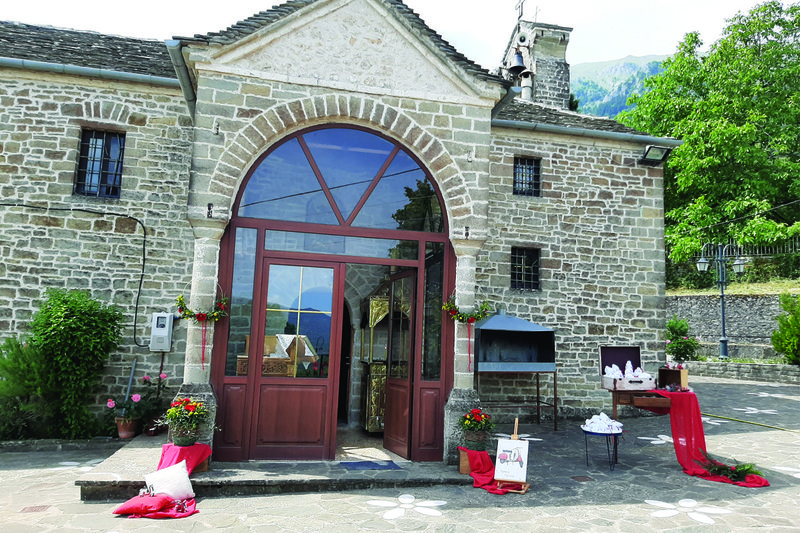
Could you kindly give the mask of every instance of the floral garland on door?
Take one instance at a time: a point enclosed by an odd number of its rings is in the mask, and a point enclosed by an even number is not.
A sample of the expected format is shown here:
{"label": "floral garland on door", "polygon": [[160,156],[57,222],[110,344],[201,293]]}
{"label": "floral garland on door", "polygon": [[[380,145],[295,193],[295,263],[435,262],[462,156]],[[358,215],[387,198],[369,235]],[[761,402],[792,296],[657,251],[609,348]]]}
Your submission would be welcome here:
{"label": "floral garland on door", "polygon": [[176,304],[178,308],[178,313],[182,319],[190,320],[192,319],[201,324],[201,365],[204,370],[205,352],[207,333],[207,322],[216,322],[229,314],[227,312],[229,300],[225,296],[216,300],[213,308],[209,311],[191,311],[185,301],[183,295],[179,295],[176,299]]}
{"label": "floral garland on door", "polygon": [[471,372],[471,362],[472,324],[487,317],[491,309],[490,304],[485,301],[481,303],[477,309],[471,313],[467,313],[461,312],[455,302],[454,296],[451,296],[445,304],[441,308],[447,312],[451,319],[463,323],[467,324],[468,332],[468,372]]}

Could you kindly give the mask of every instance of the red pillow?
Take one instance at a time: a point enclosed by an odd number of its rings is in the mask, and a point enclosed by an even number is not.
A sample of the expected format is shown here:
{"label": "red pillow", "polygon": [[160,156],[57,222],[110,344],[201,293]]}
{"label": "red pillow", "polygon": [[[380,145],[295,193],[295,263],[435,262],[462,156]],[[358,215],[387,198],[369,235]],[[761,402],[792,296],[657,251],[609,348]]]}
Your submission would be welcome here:
{"label": "red pillow", "polygon": [[113,514],[145,514],[160,511],[174,502],[174,498],[166,494],[158,494],[152,495],[146,494],[136,496],[128,500],[113,511]]}

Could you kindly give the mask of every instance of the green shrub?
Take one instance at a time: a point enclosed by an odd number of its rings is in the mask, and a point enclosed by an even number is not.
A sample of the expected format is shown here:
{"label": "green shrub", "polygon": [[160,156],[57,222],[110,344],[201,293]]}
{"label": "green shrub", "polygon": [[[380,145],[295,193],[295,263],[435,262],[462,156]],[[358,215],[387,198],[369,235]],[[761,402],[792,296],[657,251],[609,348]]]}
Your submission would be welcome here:
{"label": "green shrub", "polygon": [[15,338],[8,338],[0,347],[0,440],[11,440],[31,438],[47,438],[52,436],[49,431],[54,417],[54,407],[42,398],[48,393],[44,389],[46,382],[46,362],[37,349],[30,345],[24,344]]}
{"label": "green shrub", "polygon": [[54,423],[58,436],[72,439],[92,436],[96,426],[95,420],[89,411],[92,395],[101,379],[103,369],[110,354],[118,346],[121,336],[122,313],[116,307],[104,305],[83,292],[48,289],[46,301],[32,319],[30,343],[39,351],[45,362],[45,374],[42,386],[42,397],[55,411]]}
{"label": "green shrub", "polygon": [[773,332],[772,337],[772,343],[777,353],[785,355],[789,364],[800,365],[800,295],[794,296],[788,293],[784,293],[780,295],[779,301],[781,308],[785,313],[777,317],[778,325],[778,329]]}
{"label": "green shrub", "polygon": [[667,335],[666,333],[667,340],[666,353],[674,360],[680,362],[690,360],[697,360],[696,352],[700,345],[699,341],[694,337],[689,336],[689,326],[688,322],[674,315],[666,324]]}

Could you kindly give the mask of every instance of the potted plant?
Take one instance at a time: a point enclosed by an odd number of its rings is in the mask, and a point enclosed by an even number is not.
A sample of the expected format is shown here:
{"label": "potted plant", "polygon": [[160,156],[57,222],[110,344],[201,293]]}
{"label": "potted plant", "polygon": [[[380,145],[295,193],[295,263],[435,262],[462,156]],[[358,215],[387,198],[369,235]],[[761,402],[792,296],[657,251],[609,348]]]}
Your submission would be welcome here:
{"label": "potted plant", "polygon": [[200,428],[209,422],[210,413],[201,401],[190,398],[179,398],[173,401],[163,417],[161,418],[160,423],[169,427],[169,433],[173,443],[178,446],[190,446],[196,443],[199,433]]}
{"label": "potted plant", "polygon": [[484,412],[479,408],[475,408],[463,415],[458,422],[463,432],[463,434],[466,448],[481,451],[485,450],[489,439],[489,431],[494,428],[494,423],[490,415]]}
{"label": "potted plant", "polygon": [[133,437],[137,435],[141,424],[142,414],[141,395],[137,394],[133,394],[122,401],[116,401],[110,397],[107,402],[107,407],[113,411],[119,437],[124,439]]}

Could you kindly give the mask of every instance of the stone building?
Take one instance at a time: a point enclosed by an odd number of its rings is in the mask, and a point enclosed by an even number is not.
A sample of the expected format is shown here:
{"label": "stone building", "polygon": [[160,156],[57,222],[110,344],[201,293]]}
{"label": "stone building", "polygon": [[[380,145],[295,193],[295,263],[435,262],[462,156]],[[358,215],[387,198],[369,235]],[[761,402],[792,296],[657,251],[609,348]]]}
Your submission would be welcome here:
{"label": "stone building", "polygon": [[[465,405],[482,402],[516,406],[496,411],[497,418],[531,417],[528,407],[536,390],[531,373],[494,373],[482,377],[477,394],[472,325],[451,321],[441,308],[450,296],[467,313],[481,303],[552,330],[560,416],[586,416],[611,402],[600,386],[598,354],[601,346],[637,346],[646,367],[663,359],[664,282],[662,170],[640,161],[646,145],[674,146],[673,140],[649,137],[617,123],[569,111],[568,28],[522,20],[513,30],[505,60],[497,73],[489,73],[456,51],[399,0],[292,0],[219,32],[158,42],[10,23],[0,23],[0,255],[0,327],[23,334],[47,287],[80,288],[127,310],[126,344],[112,358],[102,397],[122,390],[135,359],[139,373],[165,369],[182,393],[202,396],[215,405],[221,430],[214,438],[215,459],[332,458],[339,423],[382,431],[385,447],[413,460],[442,460],[454,446],[454,422]],[[209,312],[221,296],[230,299],[230,316],[216,322],[175,321],[171,351],[149,351],[150,314],[174,310],[179,293],[195,312]],[[543,379],[543,397],[552,400],[552,383]]]}

